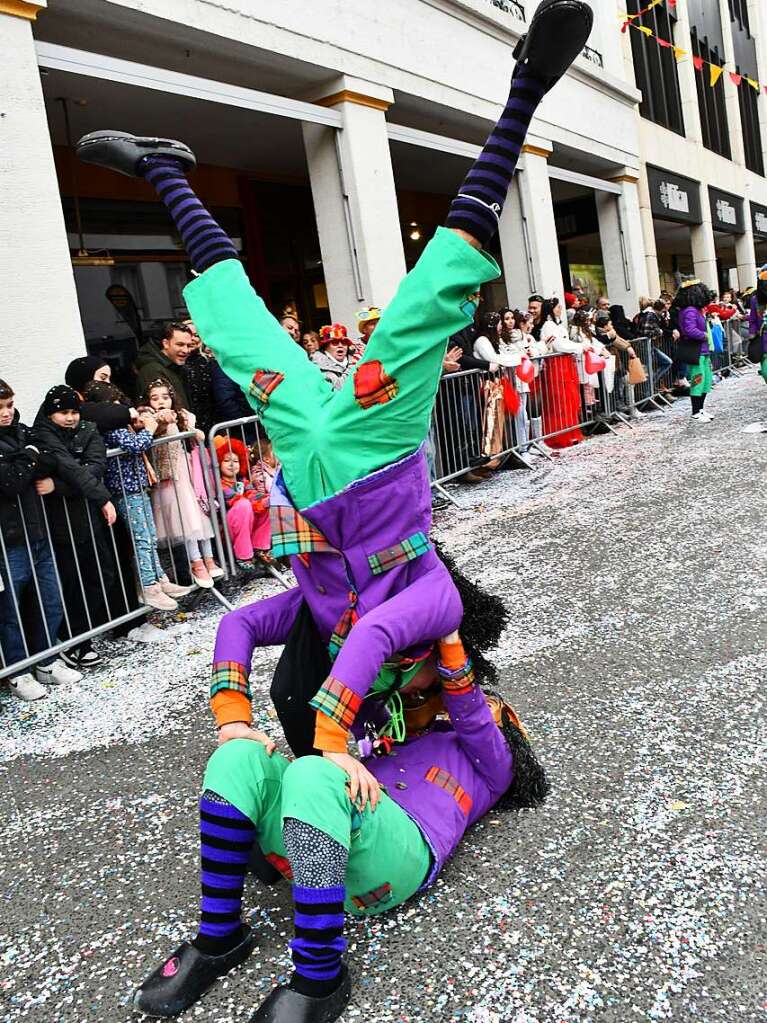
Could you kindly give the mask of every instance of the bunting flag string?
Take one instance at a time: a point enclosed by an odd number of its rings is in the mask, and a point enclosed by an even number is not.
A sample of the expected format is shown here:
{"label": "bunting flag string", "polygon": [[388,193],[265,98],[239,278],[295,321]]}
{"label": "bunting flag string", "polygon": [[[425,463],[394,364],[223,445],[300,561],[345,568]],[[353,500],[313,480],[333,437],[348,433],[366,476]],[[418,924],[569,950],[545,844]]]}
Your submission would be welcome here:
{"label": "bunting flag string", "polygon": [[[721,66],[705,60],[676,45],[672,42],[656,35],[650,27],[637,23],[640,18],[658,6],[664,3],[672,10],[677,7],[678,0],[652,0],[649,4],[635,13],[621,12],[618,16],[622,23],[621,32],[625,34],[629,28],[636,30],[648,39],[653,39],[660,49],[672,49],[677,63],[691,55],[694,69],[701,73],[707,65],[709,72],[709,84],[712,89],[717,85],[726,69],[726,62]],[[744,82],[759,94],[767,92],[767,85],[763,85],[745,74],[729,70],[728,76],[733,85],[740,88]]]}

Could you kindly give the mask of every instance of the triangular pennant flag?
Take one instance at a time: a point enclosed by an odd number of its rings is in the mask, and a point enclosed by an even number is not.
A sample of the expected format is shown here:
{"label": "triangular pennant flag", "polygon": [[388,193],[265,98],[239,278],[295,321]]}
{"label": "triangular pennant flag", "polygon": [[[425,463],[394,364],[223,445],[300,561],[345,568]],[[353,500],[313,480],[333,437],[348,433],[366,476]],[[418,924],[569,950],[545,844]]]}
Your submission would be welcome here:
{"label": "triangular pennant flag", "polygon": [[713,87],[716,85],[724,71],[724,68],[712,64],[709,66],[710,72],[710,86]]}
{"label": "triangular pennant flag", "polygon": [[703,67],[704,63],[704,59],[699,56],[693,56],[693,65],[697,71],[701,71]]}
{"label": "triangular pennant flag", "polygon": [[742,79],[742,75],[734,72],[730,72],[729,76],[734,85],[740,86]]}
{"label": "triangular pennant flag", "polygon": [[628,20],[623,23],[623,24],[621,28],[621,33],[625,34],[630,24]]}
{"label": "triangular pennant flag", "polygon": [[641,26],[637,26],[638,30],[642,33],[648,37],[652,37],[653,35],[652,31],[649,27]]}
{"label": "triangular pennant flag", "polygon": [[659,46],[663,48],[672,48],[673,44],[666,40],[656,36],[656,41]]}
{"label": "triangular pennant flag", "polygon": [[745,78],[747,82],[756,92],[760,92],[760,87],[759,83],[748,77]]}
{"label": "triangular pennant flag", "polygon": [[679,47],[674,46],[674,54],[677,60],[677,61],[681,61],[687,55],[687,51]]}

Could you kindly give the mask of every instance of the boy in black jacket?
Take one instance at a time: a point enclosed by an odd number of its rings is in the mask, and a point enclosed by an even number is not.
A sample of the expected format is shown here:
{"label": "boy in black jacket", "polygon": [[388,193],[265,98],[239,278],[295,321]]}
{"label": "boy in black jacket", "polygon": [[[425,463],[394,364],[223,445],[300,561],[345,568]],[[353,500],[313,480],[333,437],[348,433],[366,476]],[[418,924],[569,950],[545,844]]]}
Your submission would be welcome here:
{"label": "boy in black jacket", "polygon": [[[51,478],[37,492],[45,495],[45,504],[64,596],[66,615],[61,638],[75,637],[105,623],[109,617],[108,601],[115,574],[114,552],[106,527],[114,524],[116,512],[104,480],[106,465],[106,449],[96,424],[81,420],[79,395],[70,386],[58,385],[48,392],[35,420],[32,436],[35,443],[52,462]],[[100,658],[87,642],[67,654],[68,663],[86,667],[97,663]],[[127,608],[120,608],[118,613],[124,613]]]}
{"label": "boy in black jacket", "polygon": [[[14,406],[14,392],[8,384],[0,379],[0,572],[2,579],[0,598],[0,645],[3,668],[21,662],[32,654],[55,645],[63,616],[62,602],[40,498],[36,490],[36,482],[45,480],[49,473],[48,461],[32,442],[29,429],[22,423]],[[41,603],[44,617],[39,617],[35,636],[28,644],[24,635],[20,610],[23,593],[31,587]],[[30,672],[18,672],[8,678],[11,692],[20,699],[30,701],[46,697],[47,691]],[[82,677],[54,657],[36,668],[35,674],[52,683],[78,680]]]}

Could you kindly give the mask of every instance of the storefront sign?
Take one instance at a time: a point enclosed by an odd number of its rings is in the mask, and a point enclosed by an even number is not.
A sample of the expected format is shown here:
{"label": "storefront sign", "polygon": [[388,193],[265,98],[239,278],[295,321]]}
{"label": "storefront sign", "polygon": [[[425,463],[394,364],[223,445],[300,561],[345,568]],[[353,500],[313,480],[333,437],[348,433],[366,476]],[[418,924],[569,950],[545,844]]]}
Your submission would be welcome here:
{"label": "storefront sign", "polygon": [[661,219],[694,224],[701,223],[700,184],[692,179],[647,165],[648,184],[651,198],[651,208],[653,215]]}
{"label": "storefront sign", "polygon": [[742,234],[745,230],[743,203],[742,199],[734,195],[709,186],[709,198],[711,210],[712,226],[716,230],[734,234]]}
{"label": "storefront sign", "polygon": [[754,236],[763,240],[767,239],[767,207],[762,206],[750,201],[750,207],[752,222]]}

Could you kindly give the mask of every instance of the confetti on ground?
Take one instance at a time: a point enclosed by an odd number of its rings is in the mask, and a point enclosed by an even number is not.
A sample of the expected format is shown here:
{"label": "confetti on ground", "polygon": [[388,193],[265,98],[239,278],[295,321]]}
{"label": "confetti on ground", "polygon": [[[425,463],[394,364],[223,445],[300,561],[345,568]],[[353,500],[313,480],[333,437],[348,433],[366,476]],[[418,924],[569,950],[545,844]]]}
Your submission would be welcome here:
{"label": "confetti on ground", "polygon": [[[517,704],[551,776],[553,793],[544,810],[493,814],[476,826],[433,889],[390,915],[349,923],[347,933],[356,991],[343,1023],[640,1023],[644,1021],[767,1022],[767,846],[764,823],[767,806],[767,546],[763,532],[767,438],[742,430],[765,413],[765,384],[754,374],[719,384],[710,400],[714,424],[690,424],[685,402],[616,436],[603,436],[529,472],[503,472],[483,486],[459,491],[464,508],[440,512],[437,531],[465,570],[507,601],[513,620],[497,654],[504,690]],[[201,772],[215,740],[207,706],[207,670],[220,609],[209,603],[187,615],[190,631],[166,644],[143,648],[124,640],[99,645],[106,661],[82,683],[31,707],[0,696],[0,1018],[5,1023],[87,1023],[142,1020],[130,1012],[131,989],[196,925],[196,803]],[[269,889],[249,881],[245,903],[261,941],[250,962],[216,986],[186,1018],[203,1023],[245,1023],[261,998],[289,972],[290,903],[285,884]],[[278,651],[259,652],[253,674],[259,728],[279,734],[268,707],[268,684]],[[251,583],[240,601],[276,591],[272,582]]]}

